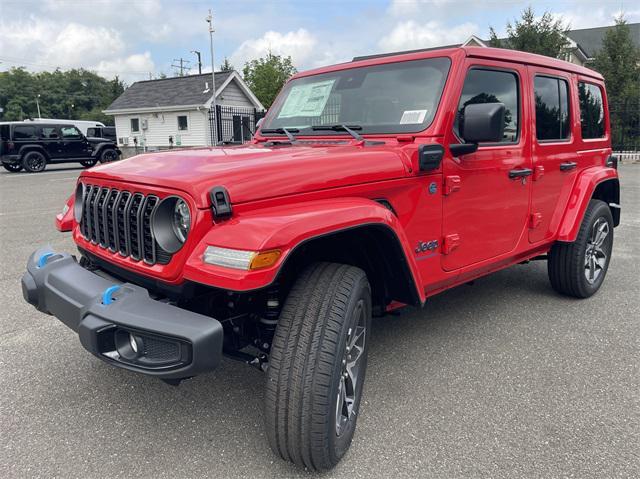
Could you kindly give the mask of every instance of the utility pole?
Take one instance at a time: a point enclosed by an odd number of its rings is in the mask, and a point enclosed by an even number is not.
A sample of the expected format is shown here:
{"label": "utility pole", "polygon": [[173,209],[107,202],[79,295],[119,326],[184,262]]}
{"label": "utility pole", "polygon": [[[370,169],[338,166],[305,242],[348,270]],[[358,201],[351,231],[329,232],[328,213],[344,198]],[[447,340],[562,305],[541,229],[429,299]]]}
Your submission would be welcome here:
{"label": "utility pole", "polygon": [[173,59],[174,62],[179,62],[179,65],[173,64],[172,63],[171,67],[176,68],[180,70],[179,76],[184,76],[184,71],[189,72],[190,68],[187,64],[191,62],[180,57],[179,59]]}
{"label": "utility pole", "polygon": [[39,99],[41,95],[39,94],[37,94],[36,99],[37,108],[38,114],[38,118],[41,119],[41,113],[39,103]]}
{"label": "utility pole", "polygon": [[218,115],[216,99],[215,72],[214,50],[213,41],[213,32],[215,31],[213,27],[213,18],[212,13],[210,8],[209,13],[206,20],[209,24],[210,45],[210,49],[212,69],[212,92],[213,90],[212,107],[214,112],[213,139],[213,146],[218,146]]}
{"label": "utility pole", "polygon": [[198,61],[198,68],[199,74],[202,74],[202,67],[201,56],[201,52],[199,51],[194,51],[196,50],[190,52],[193,53],[197,55]]}

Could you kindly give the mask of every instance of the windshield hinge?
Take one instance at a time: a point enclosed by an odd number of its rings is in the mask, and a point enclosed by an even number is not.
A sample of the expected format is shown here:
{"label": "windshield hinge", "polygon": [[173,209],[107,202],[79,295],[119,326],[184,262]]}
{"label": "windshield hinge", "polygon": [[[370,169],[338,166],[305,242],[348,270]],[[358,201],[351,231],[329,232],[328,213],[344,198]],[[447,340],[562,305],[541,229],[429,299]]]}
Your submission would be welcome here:
{"label": "windshield hinge", "polygon": [[395,139],[399,142],[405,143],[406,142],[413,142],[415,139],[416,138],[412,135],[397,135]]}

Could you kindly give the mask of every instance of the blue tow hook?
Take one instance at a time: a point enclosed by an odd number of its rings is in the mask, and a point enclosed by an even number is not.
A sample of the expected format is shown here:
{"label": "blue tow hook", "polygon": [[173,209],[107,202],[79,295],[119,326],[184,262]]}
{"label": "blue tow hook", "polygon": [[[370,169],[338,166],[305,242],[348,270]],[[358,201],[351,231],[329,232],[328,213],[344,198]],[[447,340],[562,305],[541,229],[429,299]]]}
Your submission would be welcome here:
{"label": "blue tow hook", "polygon": [[50,257],[55,255],[56,254],[52,252],[49,252],[42,254],[39,258],[37,262],[37,268],[41,268],[47,264],[48,260]]}
{"label": "blue tow hook", "polygon": [[122,287],[119,285],[113,285],[105,290],[103,293],[102,298],[102,304],[104,305],[108,305],[115,301],[115,300],[112,295]]}

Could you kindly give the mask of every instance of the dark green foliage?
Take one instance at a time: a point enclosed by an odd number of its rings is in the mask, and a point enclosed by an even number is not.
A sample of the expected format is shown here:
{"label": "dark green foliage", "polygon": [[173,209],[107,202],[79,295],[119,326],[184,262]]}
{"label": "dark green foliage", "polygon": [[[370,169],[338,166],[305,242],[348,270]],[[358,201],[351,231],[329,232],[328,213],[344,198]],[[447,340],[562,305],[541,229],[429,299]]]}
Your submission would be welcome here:
{"label": "dark green foliage", "polygon": [[626,21],[623,17],[618,17],[615,27],[608,29],[604,37],[602,47],[596,54],[594,63],[590,66],[601,73],[604,77],[607,89],[612,129],[612,141],[614,148],[625,149],[632,149],[640,147],[640,49],[635,46],[631,33]]}
{"label": "dark green foliage", "polygon": [[269,52],[265,57],[251,61],[245,64],[243,71],[243,76],[245,81],[256,96],[265,107],[269,108],[282,87],[289,78],[298,71],[293,65],[291,57],[283,57]]}
{"label": "dark green foliage", "polygon": [[560,19],[554,18],[551,13],[547,11],[538,20],[533,9],[529,7],[522,12],[521,20],[515,20],[513,24],[507,22],[507,39],[499,39],[494,29],[490,27],[490,35],[489,46],[517,50],[544,55],[551,57],[559,58],[568,45],[568,41],[565,35],[569,27]]}
{"label": "dark green foliage", "polygon": [[231,71],[235,70],[235,69],[234,65],[231,64],[227,57],[225,57],[224,61],[220,66],[220,71]]}
{"label": "dark green foliage", "polygon": [[124,91],[125,85],[118,77],[108,80],[94,73],[81,69],[61,71],[31,73],[22,68],[13,68],[7,72],[0,72],[0,107],[5,110],[0,115],[0,121],[12,121],[38,117],[36,98],[39,102],[41,117],[46,118],[91,120],[100,121],[108,125],[113,125],[113,117],[105,115],[101,112]]}

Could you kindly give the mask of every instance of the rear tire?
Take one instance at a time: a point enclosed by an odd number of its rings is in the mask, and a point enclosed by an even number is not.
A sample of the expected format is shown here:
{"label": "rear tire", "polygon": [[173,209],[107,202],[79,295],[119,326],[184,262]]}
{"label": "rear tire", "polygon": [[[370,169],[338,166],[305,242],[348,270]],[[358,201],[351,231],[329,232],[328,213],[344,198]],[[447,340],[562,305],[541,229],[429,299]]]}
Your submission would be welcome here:
{"label": "rear tire", "polygon": [[284,459],[312,470],[328,470],[338,463],[350,446],[355,430],[365,375],[371,320],[371,291],[366,275],[361,269],[352,266],[330,263],[319,263],[311,266],[298,278],[287,299],[281,313],[272,344],[265,395],[265,415],[267,436],[272,450]]}
{"label": "rear tire", "polygon": [[22,161],[22,167],[28,172],[32,173],[41,172],[45,170],[47,161],[44,155],[38,151],[30,151],[25,154]]}
{"label": "rear tire", "polygon": [[610,261],[613,243],[613,220],[610,208],[606,203],[600,200],[591,200],[586,211],[576,240],[571,243],[556,242],[549,253],[548,264],[548,274],[552,286],[558,293],[579,298],[587,298],[596,293],[602,284],[606,275]]}
{"label": "rear tire", "polygon": [[13,163],[11,164],[7,163],[3,163],[2,166],[8,171],[14,173],[18,172],[22,170],[22,165],[18,163]]}

